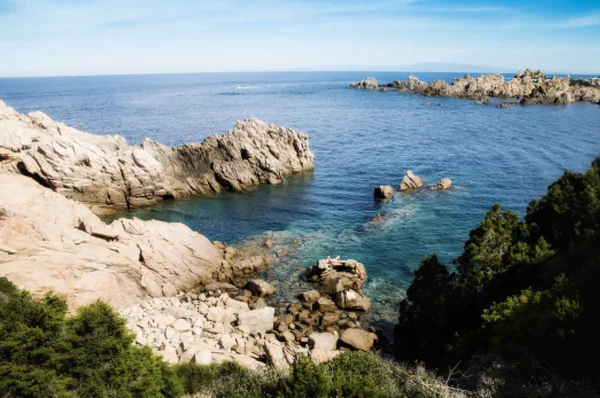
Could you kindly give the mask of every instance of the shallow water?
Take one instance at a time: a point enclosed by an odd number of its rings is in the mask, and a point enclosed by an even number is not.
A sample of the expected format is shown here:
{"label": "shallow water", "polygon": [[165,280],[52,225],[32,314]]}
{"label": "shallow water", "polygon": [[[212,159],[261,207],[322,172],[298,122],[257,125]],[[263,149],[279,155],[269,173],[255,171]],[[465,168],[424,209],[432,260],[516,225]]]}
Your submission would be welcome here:
{"label": "shallow water", "polygon": [[[146,136],[169,145],[200,141],[210,134],[226,132],[239,119],[253,117],[308,133],[316,157],[315,172],[294,176],[277,186],[263,186],[243,194],[225,194],[218,197],[179,200],[127,215],[182,222],[213,240],[236,242],[262,234],[275,237],[276,249],[285,245],[291,252],[267,276],[279,279],[283,293],[298,282],[296,269],[314,264],[317,258],[329,255],[357,259],[365,264],[370,275],[364,291],[374,301],[374,318],[394,322],[398,302],[422,258],[434,251],[448,264],[459,255],[470,230],[477,225],[488,209],[497,201],[523,215],[529,200],[540,196],[566,168],[582,172],[600,152],[600,106],[586,103],[567,106],[537,106],[500,109],[490,106],[474,106],[471,101],[452,99],[425,99],[415,95],[347,90],[343,86],[373,74],[380,82],[407,78],[407,73],[274,73],[266,74],[205,74],[22,79],[0,79],[0,98],[23,113],[38,109],[67,124],[84,123],[80,129],[101,134],[121,134],[134,144]],[[450,192],[423,191],[400,195],[385,203],[375,203],[372,198],[373,187],[382,183],[397,186],[408,168],[432,185],[444,176],[453,179],[455,186]],[[427,81],[439,78],[450,80],[457,74],[416,74]],[[368,223],[378,213],[390,215],[382,226]],[[301,236],[299,244],[292,241]]]}

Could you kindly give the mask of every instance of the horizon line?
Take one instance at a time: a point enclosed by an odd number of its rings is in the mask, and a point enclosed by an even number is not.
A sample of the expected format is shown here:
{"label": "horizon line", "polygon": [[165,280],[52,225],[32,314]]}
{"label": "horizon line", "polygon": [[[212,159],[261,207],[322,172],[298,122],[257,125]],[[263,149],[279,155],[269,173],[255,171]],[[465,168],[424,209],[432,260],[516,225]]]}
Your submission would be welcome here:
{"label": "horizon line", "polygon": [[[267,70],[261,71],[257,70],[237,71],[209,71],[187,72],[156,72],[122,73],[91,74],[39,75],[9,76],[0,76],[0,79],[20,79],[53,78],[99,77],[116,77],[139,76],[166,75],[189,75],[212,74],[249,74],[272,73],[397,73],[428,73],[485,74],[507,74],[516,73],[527,69],[512,71],[502,71],[509,68],[498,68],[500,71],[465,71],[423,70],[395,69],[385,70],[384,69],[378,70],[312,70]],[[546,72],[542,71],[545,75],[592,75],[600,77],[600,73],[579,73],[557,72]],[[494,69],[486,66],[480,66],[485,69]]]}

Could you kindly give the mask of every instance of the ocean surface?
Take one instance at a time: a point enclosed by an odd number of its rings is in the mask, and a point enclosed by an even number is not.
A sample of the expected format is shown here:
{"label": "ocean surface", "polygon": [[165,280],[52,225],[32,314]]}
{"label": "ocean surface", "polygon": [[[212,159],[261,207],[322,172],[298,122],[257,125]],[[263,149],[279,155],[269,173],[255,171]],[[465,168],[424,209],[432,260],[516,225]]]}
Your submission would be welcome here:
{"label": "ocean surface", "polygon": [[[185,223],[210,239],[235,243],[272,237],[276,250],[285,246],[289,252],[266,276],[281,288],[276,298],[284,303],[295,290],[304,287],[298,270],[314,264],[318,258],[338,255],[365,263],[369,274],[365,292],[373,301],[373,322],[390,325],[396,320],[397,306],[423,257],[435,251],[448,266],[461,253],[468,235],[495,202],[524,216],[528,202],[544,194],[548,186],[567,169],[583,172],[600,152],[600,106],[586,103],[563,106],[536,106],[499,109],[492,106],[475,106],[469,100],[427,98],[399,93],[373,93],[343,88],[349,83],[372,75],[382,82],[407,78],[409,73],[294,72],[290,73],[208,74],[0,79],[0,99],[21,112],[41,110],[53,118],[95,134],[123,134],[132,145],[148,137],[168,145],[202,141],[205,137],[231,129],[238,120],[253,117],[308,133],[311,147],[316,156],[315,171],[294,176],[277,186],[262,186],[245,193],[175,201],[124,215]],[[425,190],[412,193],[397,193],[392,200],[382,203],[373,202],[373,188],[381,183],[397,187],[409,168],[429,185],[446,176],[452,179],[455,187],[447,192]],[[413,73],[423,80],[452,79],[457,73]],[[384,219],[382,225],[370,222],[380,212]]]}

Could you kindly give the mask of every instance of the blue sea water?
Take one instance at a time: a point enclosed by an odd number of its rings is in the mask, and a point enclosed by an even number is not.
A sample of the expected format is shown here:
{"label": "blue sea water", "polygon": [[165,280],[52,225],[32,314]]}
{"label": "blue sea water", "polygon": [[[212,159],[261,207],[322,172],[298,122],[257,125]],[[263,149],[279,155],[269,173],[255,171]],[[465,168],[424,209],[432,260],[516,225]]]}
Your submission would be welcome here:
{"label": "blue sea water", "polygon": [[[364,292],[372,299],[374,320],[394,322],[397,305],[422,258],[434,251],[449,265],[461,252],[470,230],[477,226],[487,210],[496,202],[523,215],[530,200],[543,195],[547,188],[566,169],[584,171],[600,152],[600,106],[586,103],[563,106],[536,106],[499,109],[492,106],[474,106],[470,100],[434,99],[399,93],[377,93],[343,89],[348,83],[373,75],[381,82],[408,78],[408,73],[297,72],[293,73],[205,74],[10,79],[0,79],[0,98],[21,112],[40,110],[67,124],[83,123],[80,129],[99,134],[121,134],[134,144],[148,137],[169,145],[202,141],[206,136],[230,130],[237,120],[253,117],[308,133],[312,150],[316,156],[315,171],[290,177],[281,185],[259,187],[245,193],[175,201],[127,215],[182,222],[213,240],[235,242],[272,236],[277,249],[285,246],[290,252],[266,275],[281,286],[280,300],[286,301],[285,292],[301,283],[297,269],[314,264],[318,258],[338,255],[364,262],[370,276]],[[444,176],[454,180],[454,188],[448,192],[424,191],[396,195],[386,203],[373,202],[373,187],[384,183],[397,187],[408,168],[432,185]],[[456,73],[415,73],[424,80],[444,79],[450,81]],[[386,221],[380,226],[369,222],[380,212]]]}

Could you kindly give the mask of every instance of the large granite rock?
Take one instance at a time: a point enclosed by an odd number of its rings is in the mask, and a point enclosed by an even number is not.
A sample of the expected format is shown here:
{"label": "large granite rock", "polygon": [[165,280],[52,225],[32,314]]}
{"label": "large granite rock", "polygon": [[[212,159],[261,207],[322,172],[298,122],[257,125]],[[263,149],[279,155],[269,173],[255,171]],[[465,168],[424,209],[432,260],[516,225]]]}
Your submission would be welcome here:
{"label": "large granite rock", "polygon": [[273,329],[274,323],[274,308],[270,307],[265,307],[263,308],[254,310],[240,314],[238,318],[238,322],[239,326],[247,327],[251,331],[268,331]]}
{"label": "large granite rock", "polygon": [[212,135],[199,144],[193,143],[171,148],[146,138],[140,145],[129,146],[123,137],[85,133],[53,120],[42,112],[33,112],[27,116],[20,114],[0,100],[0,169],[25,174],[69,198],[77,200],[88,205],[97,213],[151,205],[161,201],[193,195],[216,193],[226,190],[238,191],[255,184],[280,182],[284,176],[313,168],[314,157],[310,150],[307,135],[252,119],[238,122],[232,130],[221,136]]}
{"label": "large granite rock", "polygon": [[268,264],[267,258],[259,256],[226,260],[224,252],[216,247],[205,237],[191,230],[183,224],[133,219],[120,219],[107,226],[85,206],[42,186],[30,178],[21,175],[0,172],[0,195],[4,211],[0,221],[0,241],[6,250],[0,250],[0,276],[5,276],[19,286],[39,295],[51,290],[66,299],[72,309],[102,299],[117,308],[132,305],[148,296],[158,297],[175,295],[180,291],[213,281],[226,280],[234,275],[257,271]]}
{"label": "large granite rock", "polygon": [[359,82],[351,83],[348,87],[348,88],[353,89],[366,89],[372,91],[377,90],[378,86],[377,80],[373,77],[369,77]]}
{"label": "large granite rock", "polygon": [[342,334],[341,339],[342,342],[356,349],[368,352],[373,348],[374,342],[378,340],[377,335],[361,329],[354,328],[350,328],[345,330]]}
{"label": "large granite rock", "polygon": [[347,260],[343,260],[329,264],[326,259],[322,259],[314,266],[308,268],[305,272],[306,279],[317,282],[321,285],[323,291],[329,294],[335,294],[348,288],[353,288],[354,284],[359,278],[357,274],[353,272],[355,265],[363,277],[363,284],[366,280],[367,276],[366,269],[363,264],[351,259]]}
{"label": "large granite rock", "polygon": [[269,296],[276,292],[276,288],[267,282],[263,280],[259,279],[254,279],[247,282],[246,289],[252,292],[256,296],[260,297]]}
{"label": "large granite rock", "polygon": [[411,170],[408,170],[405,175],[400,185],[400,190],[403,191],[407,190],[416,189],[423,187],[424,185],[422,178],[413,174]]}

